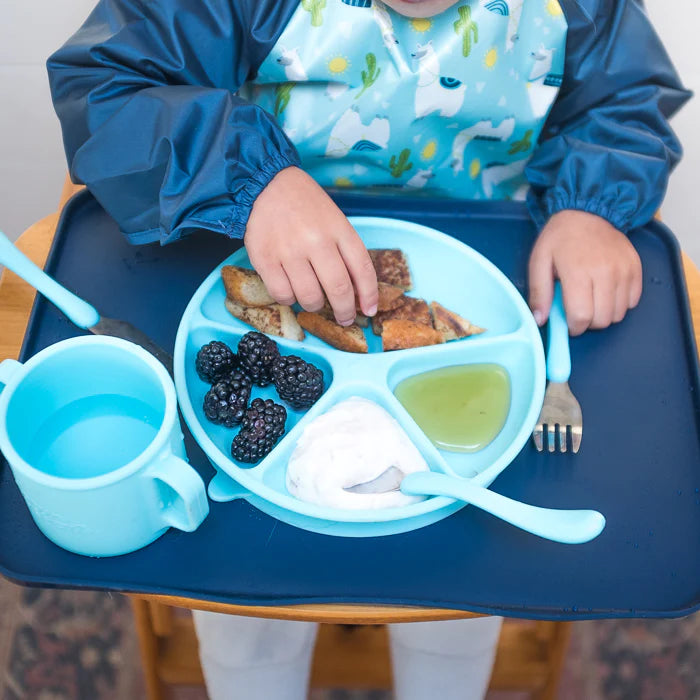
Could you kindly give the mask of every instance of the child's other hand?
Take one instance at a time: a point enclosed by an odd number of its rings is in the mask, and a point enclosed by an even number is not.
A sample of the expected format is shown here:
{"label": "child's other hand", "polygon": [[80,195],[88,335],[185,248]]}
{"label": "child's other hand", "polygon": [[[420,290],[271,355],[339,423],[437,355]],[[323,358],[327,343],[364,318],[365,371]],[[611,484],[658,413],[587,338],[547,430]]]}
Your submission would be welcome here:
{"label": "child's other hand", "polygon": [[317,311],[324,306],[324,292],[332,307],[337,321],[342,325],[350,325],[356,316],[356,295],[364,315],[373,316],[376,312],[378,297],[376,274],[367,250],[348,220],[319,185],[300,168],[290,167],[279,172],[256,199],[246,230],[245,244],[251,263],[262,279],[272,297],[280,304],[290,305],[297,301],[306,311]]}
{"label": "child's other hand", "polygon": [[639,301],[642,290],[642,268],[639,256],[627,237],[602,218],[582,211],[566,210],[553,215],[540,234],[532,250],[529,265],[530,306],[540,326],[547,320],[552,302],[554,277],[560,279],[570,335],[578,335],[590,328],[599,330],[622,320],[628,309],[635,307]]}

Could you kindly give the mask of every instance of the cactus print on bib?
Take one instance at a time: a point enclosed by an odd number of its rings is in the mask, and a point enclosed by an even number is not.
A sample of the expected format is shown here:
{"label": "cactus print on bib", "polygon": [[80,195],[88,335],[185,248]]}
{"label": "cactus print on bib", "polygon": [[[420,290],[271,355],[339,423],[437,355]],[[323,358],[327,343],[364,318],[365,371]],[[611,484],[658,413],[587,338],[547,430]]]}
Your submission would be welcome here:
{"label": "cactus print on bib", "polygon": [[523,172],[561,85],[568,25],[557,0],[470,0],[458,3],[434,18],[414,19],[401,16],[378,0],[302,0],[269,56],[265,59],[254,79],[243,86],[240,94],[274,114],[300,154],[303,168],[325,187],[390,188],[412,194],[422,190],[433,195],[470,199],[524,199],[528,186]]}

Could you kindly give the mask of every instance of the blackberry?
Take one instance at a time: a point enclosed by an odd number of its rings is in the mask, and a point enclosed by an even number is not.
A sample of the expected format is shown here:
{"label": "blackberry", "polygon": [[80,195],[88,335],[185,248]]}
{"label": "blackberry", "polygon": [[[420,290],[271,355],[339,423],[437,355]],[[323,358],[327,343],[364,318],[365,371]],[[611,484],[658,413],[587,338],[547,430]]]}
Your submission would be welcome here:
{"label": "blackberry", "polygon": [[279,350],[275,342],[260,332],[251,331],[244,335],[238,343],[238,355],[241,368],[251,379],[254,384],[263,387],[271,384],[271,370],[273,361],[279,357]]}
{"label": "blackberry", "polygon": [[287,413],[285,408],[270,399],[266,400],[256,398],[245,413],[240,431],[232,441],[231,454],[238,461],[246,463],[257,463],[271,451],[277,441],[284,433]]}
{"label": "blackberry", "polygon": [[278,357],[274,362],[272,368],[272,376],[274,384],[281,399],[297,410],[307,409],[314,404],[323,393],[324,389],[323,373],[320,369],[296,356],[295,355]]}
{"label": "blackberry", "polygon": [[203,404],[203,409],[206,416],[211,422],[229,427],[237,425],[243,420],[250,396],[252,384],[250,379],[243,373],[234,370],[226,377],[215,383],[205,396]]}
{"label": "blackberry", "polygon": [[225,343],[218,341],[213,341],[201,347],[197,354],[195,364],[196,371],[200,379],[210,384],[213,384],[228,374],[238,366],[238,359],[235,354]]}

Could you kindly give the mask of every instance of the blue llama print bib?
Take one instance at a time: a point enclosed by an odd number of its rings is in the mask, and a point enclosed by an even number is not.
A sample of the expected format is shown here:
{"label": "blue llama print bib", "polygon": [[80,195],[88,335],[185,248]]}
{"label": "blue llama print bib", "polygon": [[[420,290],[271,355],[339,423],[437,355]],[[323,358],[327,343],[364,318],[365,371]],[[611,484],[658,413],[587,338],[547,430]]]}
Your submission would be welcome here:
{"label": "blue llama print bib", "polygon": [[468,0],[455,5],[435,18],[419,19],[404,18],[378,0],[303,0],[255,78],[243,87],[240,94],[274,114],[300,154],[303,168],[325,188],[344,187],[356,189],[393,188],[412,195],[422,190],[433,195],[467,199],[524,199],[528,186],[523,173],[562,82],[567,30],[566,19],[557,0]]}

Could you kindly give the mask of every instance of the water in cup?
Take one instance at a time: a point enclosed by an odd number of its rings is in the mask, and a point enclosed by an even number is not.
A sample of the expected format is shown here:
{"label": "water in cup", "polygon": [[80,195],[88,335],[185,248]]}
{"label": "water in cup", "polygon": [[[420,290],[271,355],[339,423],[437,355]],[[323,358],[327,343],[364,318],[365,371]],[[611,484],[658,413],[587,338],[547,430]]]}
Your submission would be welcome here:
{"label": "water in cup", "polygon": [[147,403],[131,396],[115,394],[98,394],[77,399],[60,408],[49,416],[39,427],[31,444],[27,460],[44,473],[65,478],[86,478],[101,475],[127,464],[140,455],[154,439],[162,422],[162,414]]}

